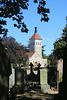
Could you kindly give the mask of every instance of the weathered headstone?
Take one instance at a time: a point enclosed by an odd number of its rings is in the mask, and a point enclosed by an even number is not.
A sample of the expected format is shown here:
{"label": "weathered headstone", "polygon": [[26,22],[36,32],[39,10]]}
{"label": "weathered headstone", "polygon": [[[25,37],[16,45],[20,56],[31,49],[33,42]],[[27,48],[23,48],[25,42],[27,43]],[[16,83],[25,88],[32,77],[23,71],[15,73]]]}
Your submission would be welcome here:
{"label": "weathered headstone", "polygon": [[45,69],[40,69],[40,80],[41,90],[45,93],[51,91],[50,88],[50,87],[47,82],[47,68],[43,68]]}
{"label": "weathered headstone", "polygon": [[31,62],[29,66],[30,66],[30,72],[33,73],[33,64]]}
{"label": "weathered headstone", "polygon": [[20,86],[24,85],[24,69],[18,68],[16,68],[15,71],[15,84],[16,86]]}
{"label": "weathered headstone", "polygon": [[14,86],[16,94],[17,93],[23,93],[25,86],[24,82],[25,84],[25,74],[24,76],[25,72],[24,68],[17,67],[16,69],[15,67],[15,86]]}

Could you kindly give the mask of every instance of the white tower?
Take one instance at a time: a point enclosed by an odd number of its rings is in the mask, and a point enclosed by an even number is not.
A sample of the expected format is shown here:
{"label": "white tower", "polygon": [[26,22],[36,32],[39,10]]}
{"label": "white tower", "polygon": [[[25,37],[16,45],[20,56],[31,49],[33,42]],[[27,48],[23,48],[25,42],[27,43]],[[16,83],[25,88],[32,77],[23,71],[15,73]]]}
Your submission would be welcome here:
{"label": "white tower", "polygon": [[42,56],[42,46],[41,45],[42,39],[37,33],[37,27],[35,27],[35,31],[33,35],[30,39],[30,52],[37,52],[40,56],[41,58]]}

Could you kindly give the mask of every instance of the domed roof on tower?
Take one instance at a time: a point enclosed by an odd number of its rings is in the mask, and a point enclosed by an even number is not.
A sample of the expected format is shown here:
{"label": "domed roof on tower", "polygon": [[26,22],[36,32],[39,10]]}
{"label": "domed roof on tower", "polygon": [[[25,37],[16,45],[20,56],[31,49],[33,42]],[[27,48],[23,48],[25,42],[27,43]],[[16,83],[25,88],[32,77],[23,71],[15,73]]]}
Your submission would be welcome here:
{"label": "domed roof on tower", "polygon": [[30,40],[34,39],[38,39],[42,40],[42,39],[37,32],[37,27],[35,27],[35,32],[30,39]]}

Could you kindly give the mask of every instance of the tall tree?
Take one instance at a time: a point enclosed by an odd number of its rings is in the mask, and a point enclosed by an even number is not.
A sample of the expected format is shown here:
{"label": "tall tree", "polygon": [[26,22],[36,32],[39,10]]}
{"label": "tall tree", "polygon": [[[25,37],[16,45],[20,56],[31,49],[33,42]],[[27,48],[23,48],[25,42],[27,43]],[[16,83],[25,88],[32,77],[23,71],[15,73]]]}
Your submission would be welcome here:
{"label": "tall tree", "polygon": [[61,38],[59,38],[59,39],[55,41],[54,46],[53,52],[49,55],[48,60],[48,65],[52,67],[52,66],[56,66],[57,62],[59,59],[63,59],[63,56],[64,50],[67,44],[67,23],[63,30],[63,32]]}
{"label": "tall tree", "polygon": [[48,67],[56,67],[57,63],[57,59],[58,60],[55,55],[53,51],[48,57]]}
{"label": "tall tree", "polygon": [[26,47],[26,52],[30,52],[30,41],[28,41],[28,43]]}
{"label": "tall tree", "polygon": [[[21,28],[21,32],[28,32],[28,28],[27,28],[25,23],[23,21],[24,15],[23,17],[23,12],[21,11],[26,10],[28,10],[29,2],[31,1],[27,0],[0,0],[0,18],[1,16],[0,21],[0,34],[3,34],[3,36],[7,36],[6,35],[8,31],[8,29],[6,29],[2,26],[5,25],[6,25],[6,20],[3,19],[6,18],[12,18],[13,22],[14,20],[18,23],[16,24],[15,22],[14,27]],[[47,8],[45,8],[46,3],[45,0],[33,0],[33,2],[38,4],[37,11],[37,13],[41,15],[41,21],[46,21],[47,23],[49,19],[47,13],[49,13],[49,9]]]}
{"label": "tall tree", "polygon": [[45,56],[47,55],[43,52],[45,51],[44,48],[46,45],[43,45],[42,48],[42,57],[44,58],[48,58],[48,56]]}
{"label": "tall tree", "polygon": [[67,40],[67,23],[65,27],[64,27],[62,35],[60,39],[56,40],[56,42],[54,44],[54,53],[58,60],[59,59],[63,58],[63,53],[65,46],[66,48]]}
{"label": "tall tree", "polygon": [[11,37],[7,37],[3,38],[3,39],[2,43],[6,51],[5,53],[6,53],[12,64],[13,63],[17,64],[15,63],[19,64],[23,63],[25,66],[26,57],[25,52],[26,54],[26,50],[24,46],[19,44],[20,43],[16,42],[15,38]]}
{"label": "tall tree", "polygon": [[57,58],[58,59],[64,58],[63,57],[63,52],[66,45],[66,42],[61,39],[60,39],[54,43],[54,53]]}

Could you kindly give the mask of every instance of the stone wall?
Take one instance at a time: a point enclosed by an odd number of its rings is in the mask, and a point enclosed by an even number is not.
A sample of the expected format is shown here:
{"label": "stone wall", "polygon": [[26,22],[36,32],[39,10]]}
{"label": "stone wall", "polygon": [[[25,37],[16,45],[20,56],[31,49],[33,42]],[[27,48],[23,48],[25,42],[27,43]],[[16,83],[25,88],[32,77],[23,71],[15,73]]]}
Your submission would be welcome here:
{"label": "stone wall", "polygon": [[57,69],[59,73],[59,83],[62,82],[63,70],[63,59],[59,59],[61,60],[58,60],[57,65]]}

